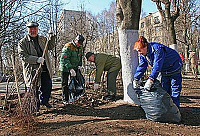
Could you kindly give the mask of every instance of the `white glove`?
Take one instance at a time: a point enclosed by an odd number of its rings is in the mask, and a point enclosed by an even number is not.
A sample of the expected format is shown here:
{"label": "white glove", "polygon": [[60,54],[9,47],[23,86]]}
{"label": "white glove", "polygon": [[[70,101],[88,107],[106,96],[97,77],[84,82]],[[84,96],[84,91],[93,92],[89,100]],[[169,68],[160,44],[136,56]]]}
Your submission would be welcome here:
{"label": "white glove", "polygon": [[145,84],[144,89],[149,91],[150,90],[153,83],[153,80],[150,79],[149,78]]}
{"label": "white glove", "polygon": [[133,88],[139,88],[139,80],[134,80],[133,83]]}
{"label": "white glove", "polygon": [[74,69],[70,69],[70,73],[72,77],[76,76],[76,71],[75,73]]}
{"label": "white glove", "polygon": [[80,70],[84,68],[82,66],[78,66],[79,71]]}
{"label": "white glove", "polygon": [[98,83],[94,83],[94,90],[97,90],[99,88],[99,84]]}
{"label": "white glove", "polygon": [[37,60],[37,63],[42,63],[43,64],[45,59],[43,57],[39,57]]}

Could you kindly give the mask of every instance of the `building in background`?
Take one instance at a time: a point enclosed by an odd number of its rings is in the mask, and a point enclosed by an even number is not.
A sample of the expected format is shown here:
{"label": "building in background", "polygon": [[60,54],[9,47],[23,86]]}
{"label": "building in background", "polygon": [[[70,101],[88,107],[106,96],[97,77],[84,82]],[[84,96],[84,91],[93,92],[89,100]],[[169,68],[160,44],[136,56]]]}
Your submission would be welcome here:
{"label": "building in background", "polygon": [[165,33],[164,28],[165,30],[163,23],[162,18],[159,12],[154,12],[156,13],[151,13],[147,16],[141,19],[140,18],[139,31],[139,35],[141,35],[147,38],[148,41],[157,42],[159,42],[163,44],[166,44],[165,38],[163,37],[165,37]]}
{"label": "building in background", "polygon": [[86,20],[86,12],[82,11],[66,10],[64,9],[61,14],[60,17],[58,24],[58,43],[59,45],[63,45],[67,42],[71,41],[72,40],[76,37],[77,34],[83,34],[84,32],[84,28]]}
{"label": "building in background", "polygon": [[81,11],[67,10],[63,9],[60,15],[58,23],[57,38],[57,43],[55,57],[56,62],[52,62],[55,63],[55,72],[57,68],[58,70],[59,63],[58,65],[61,52],[62,49],[64,45],[68,42],[72,41],[77,35],[78,34],[83,34],[84,36],[85,31],[86,13],[87,12]]}

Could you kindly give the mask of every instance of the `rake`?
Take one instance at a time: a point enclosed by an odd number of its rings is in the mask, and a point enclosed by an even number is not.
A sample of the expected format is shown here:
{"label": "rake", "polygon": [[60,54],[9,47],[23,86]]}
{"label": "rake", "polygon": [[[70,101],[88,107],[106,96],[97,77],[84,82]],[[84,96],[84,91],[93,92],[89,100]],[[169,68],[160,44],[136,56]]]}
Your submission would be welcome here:
{"label": "rake", "polygon": [[[36,70],[34,77],[32,79],[30,86],[30,88],[26,91],[24,96],[22,100],[19,96],[19,103],[16,109],[15,108],[14,116],[16,120],[17,118],[17,124],[23,126],[21,127],[27,126],[28,128],[34,124],[35,122],[36,124],[35,116],[38,110],[38,105],[39,101],[37,88],[39,76],[41,72],[42,63],[41,62],[39,66]],[[42,57],[44,58],[47,48],[48,43],[51,37],[50,34],[49,35],[46,42]],[[16,81],[17,84],[17,79]],[[16,79],[18,78],[14,78]]]}

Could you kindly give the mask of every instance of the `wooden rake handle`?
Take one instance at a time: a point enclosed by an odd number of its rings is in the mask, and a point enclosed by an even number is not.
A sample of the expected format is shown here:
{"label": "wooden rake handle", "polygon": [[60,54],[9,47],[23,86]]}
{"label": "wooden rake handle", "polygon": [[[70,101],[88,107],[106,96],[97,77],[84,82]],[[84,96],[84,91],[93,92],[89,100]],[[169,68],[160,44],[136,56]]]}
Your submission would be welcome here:
{"label": "wooden rake handle", "polygon": [[[32,85],[33,85],[36,80],[37,77],[42,66],[42,64],[41,62],[37,70],[36,71],[36,72],[32,80],[31,86]],[[46,42],[45,47],[43,51],[42,57],[44,58],[45,54],[47,49],[48,43],[51,37],[51,35],[49,34]]]}

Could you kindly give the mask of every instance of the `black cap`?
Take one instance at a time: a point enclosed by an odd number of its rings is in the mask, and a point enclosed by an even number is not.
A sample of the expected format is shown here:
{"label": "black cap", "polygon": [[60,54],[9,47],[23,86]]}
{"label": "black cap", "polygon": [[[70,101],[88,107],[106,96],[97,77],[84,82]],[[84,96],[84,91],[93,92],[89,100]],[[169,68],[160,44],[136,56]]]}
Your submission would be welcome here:
{"label": "black cap", "polygon": [[29,22],[25,25],[28,27],[38,27],[40,25],[38,23],[31,21],[33,22]]}
{"label": "black cap", "polygon": [[79,44],[81,44],[82,45],[85,39],[82,35],[78,35],[75,40],[77,40]]}
{"label": "black cap", "polygon": [[95,53],[89,52],[87,52],[85,56],[87,60],[88,60],[91,55]]}

